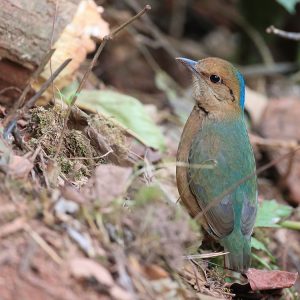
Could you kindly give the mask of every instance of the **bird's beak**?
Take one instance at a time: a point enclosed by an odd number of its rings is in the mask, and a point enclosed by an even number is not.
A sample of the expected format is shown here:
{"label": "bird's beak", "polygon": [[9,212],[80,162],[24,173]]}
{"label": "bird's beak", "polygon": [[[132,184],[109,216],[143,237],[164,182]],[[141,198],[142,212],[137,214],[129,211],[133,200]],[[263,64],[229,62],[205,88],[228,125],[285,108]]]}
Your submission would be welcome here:
{"label": "bird's beak", "polygon": [[187,67],[189,69],[192,71],[195,71],[195,67],[197,63],[197,62],[190,59],[179,57],[175,59],[177,60]]}

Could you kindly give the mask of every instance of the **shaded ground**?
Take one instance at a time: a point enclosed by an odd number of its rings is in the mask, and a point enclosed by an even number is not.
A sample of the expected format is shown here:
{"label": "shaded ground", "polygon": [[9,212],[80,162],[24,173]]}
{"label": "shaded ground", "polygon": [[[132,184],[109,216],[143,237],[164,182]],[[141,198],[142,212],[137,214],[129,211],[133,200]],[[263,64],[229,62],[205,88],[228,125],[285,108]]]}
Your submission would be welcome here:
{"label": "shaded ground", "polygon": [[[18,144],[11,135],[8,140],[0,139],[0,269],[0,299],[194,299],[232,299],[235,293],[244,294],[242,290],[229,288],[232,281],[245,283],[245,278],[223,269],[222,248],[208,238],[202,230],[177,203],[178,195],[175,179],[175,158],[181,130],[193,104],[188,74],[176,64],[173,57],[181,55],[196,59],[205,56],[219,56],[241,64],[249,86],[258,93],[247,91],[246,111],[249,121],[249,128],[258,168],[299,147],[299,89],[296,73],[293,80],[287,79],[290,73],[271,72],[262,48],[267,45],[272,59],[296,61],[287,47],[277,47],[278,40],[266,37],[264,29],[273,19],[246,25],[240,19],[252,20],[251,12],[257,3],[235,5],[234,1],[221,1],[222,7],[215,1],[206,2],[188,1],[179,10],[168,1],[153,1],[151,19],[141,19],[107,46],[101,56],[78,101],[79,107],[72,110],[59,155],[56,155],[66,113],[66,102],[74,90],[74,86],[57,95],[56,103],[34,108],[19,118],[17,129],[22,142]],[[295,153],[261,174],[258,179],[260,204],[274,199],[285,207],[271,211],[267,228],[257,227],[253,236],[264,245],[254,249],[253,266],[259,269],[279,269],[299,273],[299,201],[299,154]],[[122,23],[132,14],[136,1],[105,1],[104,17],[111,26]],[[280,291],[247,294],[250,299],[297,299],[300,283],[298,278],[294,288]],[[294,18],[274,2],[271,7],[289,29]],[[252,25],[257,35],[270,42],[260,47],[246,34]],[[2,122],[10,109],[3,104],[0,110]],[[126,98],[127,94],[135,97],[141,102]],[[251,68],[250,63],[262,63]],[[81,79],[83,68],[77,71]],[[287,219],[296,223],[283,223]]]}

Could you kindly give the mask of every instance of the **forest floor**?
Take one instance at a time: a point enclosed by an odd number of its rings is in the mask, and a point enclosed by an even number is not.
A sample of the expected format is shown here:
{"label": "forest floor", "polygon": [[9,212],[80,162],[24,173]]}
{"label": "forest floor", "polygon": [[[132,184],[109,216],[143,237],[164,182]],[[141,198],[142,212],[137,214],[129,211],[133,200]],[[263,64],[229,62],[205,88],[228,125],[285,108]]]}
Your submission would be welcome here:
{"label": "forest floor", "polygon": [[[179,203],[175,174],[177,148],[184,123],[193,106],[189,76],[175,61],[170,45],[177,45],[175,40],[164,45],[165,49],[151,51],[147,48],[150,22],[145,19],[108,43],[79,95],[76,90],[90,60],[77,71],[76,80],[55,97],[55,101],[45,98],[42,105],[25,110],[17,117],[17,130],[6,138],[0,137],[0,268],[0,300],[27,299],[33,300],[122,299],[231,299],[235,297],[245,299],[297,299],[300,283],[298,278],[293,288],[258,291],[249,285],[247,278],[223,268],[223,249],[210,239]],[[289,283],[296,280],[295,273],[300,271],[299,223],[300,212],[297,206],[300,202],[299,173],[300,156],[296,152],[298,148],[300,101],[296,96],[286,93],[288,83],[281,77],[268,85],[268,92],[263,94],[260,89],[246,91],[246,111],[251,141],[259,168],[273,161],[273,165],[258,176],[260,210],[254,233],[252,266],[258,270],[284,270],[290,272],[280,279]],[[109,21],[119,24],[131,15],[126,10],[120,18],[113,8],[109,7]],[[5,120],[9,114],[9,108],[4,105],[0,107],[1,132],[6,132]],[[187,42],[185,54],[193,55],[193,40]],[[68,117],[68,105],[75,95],[79,96]],[[252,88],[261,86],[257,79],[250,76],[249,83]],[[139,27],[145,35],[135,32]],[[161,42],[159,35],[155,35],[157,43]]]}

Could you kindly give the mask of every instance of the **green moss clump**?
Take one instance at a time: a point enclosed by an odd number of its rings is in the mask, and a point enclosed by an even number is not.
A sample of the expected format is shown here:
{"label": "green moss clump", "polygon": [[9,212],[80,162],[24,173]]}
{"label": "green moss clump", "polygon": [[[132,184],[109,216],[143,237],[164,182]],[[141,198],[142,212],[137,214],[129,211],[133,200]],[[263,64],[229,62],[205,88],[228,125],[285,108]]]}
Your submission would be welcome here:
{"label": "green moss clump", "polygon": [[[97,161],[92,158],[97,156],[97,152],[91,144],[89,140],[82,131],[71,129],[67,129],[64,138],[58,161],[62,173],[74,180],[80,180],[91,173],[94,168]],[[58,106],[49,109],[42,107],[38,107],[31,110],[31,118],[29,122],[28,130],[31,135],[29,144],[33,149],[41,145],[42,148],[49,157],[53,158],[57,152],[57,148],[62,130],[65,115],[65,111]]]}

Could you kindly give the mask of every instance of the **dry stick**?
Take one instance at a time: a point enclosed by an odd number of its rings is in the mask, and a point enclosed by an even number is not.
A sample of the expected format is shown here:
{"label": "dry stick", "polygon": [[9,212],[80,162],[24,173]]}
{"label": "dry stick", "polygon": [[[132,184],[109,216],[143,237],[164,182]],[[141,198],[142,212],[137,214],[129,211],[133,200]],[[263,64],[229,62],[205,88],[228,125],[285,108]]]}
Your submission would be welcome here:
{"label": "dry stick", "polygon": [[108,35],[104,37],[93,58],[93,59],[85,73],[71,101],[67,110],[66,115],[64,119],[64,123],[62,131],[60,136],[56,153],[54,157],[54,160],[56,160],[61,150],[64,134],[66,130],[68,121],[72,108],[72,107],[75,103],[78,97],[78,96],[82,89],[88,77],[91,72],[104,48],[108,41],[113,39],[117,34],[130,24],[140,17],[149,10],[151,9],[151,5],[146,5],[141,11],[126,22],[115,29]]}
{"label": "dry stick", "polygon": [[68,58],[70,59],[65,60],[56,70],[44,83],[41,87],[39,91],[25,104],[24,109],[28,109],[32,107],[38,99],[45,91],[51,84],[62,71],[72,60],[72,59]]}
{"label": "dry stick", "polygon": [[251,143],[260,147],[275,148],[285,148],[293,150],[299,146],[298,141],[293,139],[287,140],[280,139],[264,138],[253,134],[249,134],[249,136]]}
{"label": "dry stick", "polygon": [[254,176],[259,174],[275,165],[281,161],[287,158],[291,155],[293,155],[298,151],[300,150],[300,146],[299,146],[290,152],[285,154],[265,165],[261,167],[247,176],[243,178],[236,182],[236,183],[226,190],[220,195],[214,199],[200,212],[195,216],[195,219],[202,219],[204,216],[208,211],[209,210],[216,205],[217,205],[222,201],[224,197],[231,193],[238,187],[245,182],[250,179]]}
{"label": "dry stick", "polygon": [[7,87],[2,89],[1,91],[0,89],[0,95],[4,94],[8,91],[14,90],[15,91],[16,91],[21,94],[22,92],[22,90],[16,87],[12,86],[11,87]]}
{"label": "dry stick", "polygon": [[[50,43],[50,49],[51,49],[53,45],[54,35],[55,28],[57,16],[58,8],[58,0],[56,0],[55,4],[55,8],[53,20],[52,27]],[[54,86],[54,82],[53,80],[51,84],[52,96],[52,100],[55,105],[55,95]],[[52,77],[53,72],[52,65],[52,60],[51,57],[49,61],[50,74]]]}
{"label": "dry stick", "polygon": [[26,96],[30,90],[31,88],[31,84],[35,81],[50,59],[55,51],[55,49],[51,49],[45,56],[42,60],[41,64],[39,66],[29,79],[25,88],[19,98],[15,103],[11,111],[5,119],[4,119],[3,123],[3,127],[6,127],[12,119],[16,116],[17,112],[17,111],[22,105]]}
{"label": "dry stick", "polygon": [[[153,37],[158,41],[161,47],[165,49],[165,50],[172,58],[181,56],[180,54],[168,40],[166,37],[158,28],[146,14],[143,19],[145,22],[145,24]],[[138,11],[141,9],[139,4],[138,1],[134,0],[125,0],[125,1],[130,7],[136,11]]]}
{"label": "dry stick", "polygon": [[172,2],[172,3],[171,22],[170,20],[169,31],[170,35],[178,39],[180,39],[182,36],[184,32],[187,15],[187,8],[188,4],[187,1],[177,0],[176,0]]}
{"label": "dry stick", "polygon": [[279,36],[283,38],[289,39],[291,40],[300,41],[300,33],[290,32],[284,31],[276,28],[276,27],[272,25],[266,29],[266,32],[270,34],[274,34]]}

